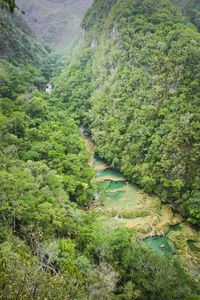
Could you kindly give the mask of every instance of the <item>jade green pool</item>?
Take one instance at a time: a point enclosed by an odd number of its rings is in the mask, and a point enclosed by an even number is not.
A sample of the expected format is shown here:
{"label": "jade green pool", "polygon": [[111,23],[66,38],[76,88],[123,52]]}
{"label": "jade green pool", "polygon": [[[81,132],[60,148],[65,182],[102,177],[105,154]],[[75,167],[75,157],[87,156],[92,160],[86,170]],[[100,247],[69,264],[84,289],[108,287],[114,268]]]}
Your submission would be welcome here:
{"label": "jade green pool", "polygon": [[104,170],[97,170],[97,176],[96,176],[98,180],[104,180],[108,179],[115,180],[123,180],[125,179],[121,173],[116,170],[112,168],[108,168]]}
{"label": "jade green pool", "polygon": [[[137,186],[131,183],[124,181],[120,181],[124,178],[121,173],[114,169],[109,167],[103,170],[97,170],[97,179],[100,180],[99,187],[100,190],[104,190],[105,194],[105,199],[104,208],[108,208],[119,209],[121,208],[128,209],[136,208],[138,204],[137,205],[138,196],[137,192],[139,190]],[[153,250],[159,254],[165,254],[170,256],[174,256],[173,249],[173,245],[170,245],[170,241],[172,243],[166,236],[160,237],[156,236],[154,237],[150,237],[145,239],[146,244]],[[105,161],[100,159],[99,157],[95,157],[94,165],[96,168],[107,165]],[[178,227],[173,226],[172,230],[179,230]],[[164,246],[165,247],[159,247]]]}
{"label": "jade green pool", "polygon": [[[171,256],[173,256],[176,252],[177,250],[172,242],[167,236],[168,235],[170,235],[170,232],[173,231],[180,231],[182,230],[180,226],[181,225],[174,225],[170,226],[170,229],[166,236],[158,236],[150,237],[145,239],[145,241],[149,246],[150,248],[159,254],[165,254]],[[163,245],[165,246],[163,247],[159,247]]]}
{"label": "jade green pool", "polygon": [[[94,165],[97,169],[97,173],[96,177],[99,182],[99,191],[103,190],[105,193],[105,199],[104,208],[116,209],[135,209],[138,205],[138,192],[139,190],[137,186],[131,183],[127,182],[121,173],[113,168],[110,168],[105,161],[96,156],[94,158]],[[177,251],[172,242],[167,236],[155,236],[153,237],[149,237],[144,240],[149,247],[153,250],[159,254],[165,254],[172,257]],[[191,250],[200,252],[200,249],[195,246],[193,241],[188,241],[188,244]],[[170,231],[182,231],[180,225],[174,225],[170,227]],[[106,168],[102,170],[101,167],[103,167],[106,166]]]}
{"label": "jade green pool", "polygon": [[165,236],[153,236],[155,237],[150,237],[145,239],[145,243],[155,252],[161,255],[161,254],[165,254],[171,257],[174,255],[174,254],[171,249],[169,243],[169,239]]}

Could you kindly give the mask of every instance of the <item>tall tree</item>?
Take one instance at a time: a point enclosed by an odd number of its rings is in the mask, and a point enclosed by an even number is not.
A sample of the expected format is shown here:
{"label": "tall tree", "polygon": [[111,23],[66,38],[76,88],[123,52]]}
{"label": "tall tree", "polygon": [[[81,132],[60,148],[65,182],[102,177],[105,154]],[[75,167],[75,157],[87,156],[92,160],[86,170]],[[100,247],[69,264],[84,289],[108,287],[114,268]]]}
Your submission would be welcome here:
{"label": "tall tree", "polygon": [[6,0],[2,0],[0,1],[1,7],[2,9],[6,9],[10,11],[12,13],[14,12],[15,8],[19,8],[16,6],[15,0],[11,0],[5,1]]}

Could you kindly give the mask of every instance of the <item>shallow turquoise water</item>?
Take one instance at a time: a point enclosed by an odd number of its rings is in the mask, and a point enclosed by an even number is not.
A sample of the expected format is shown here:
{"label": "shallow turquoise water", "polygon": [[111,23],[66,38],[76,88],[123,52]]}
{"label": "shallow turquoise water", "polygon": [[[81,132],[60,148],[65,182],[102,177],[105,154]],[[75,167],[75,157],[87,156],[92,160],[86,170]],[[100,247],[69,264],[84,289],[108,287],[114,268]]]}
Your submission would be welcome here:
{"label": "shallow turquoise water", "polygon": [[[104,170],[97,170],[97,179],[103,179],[99,184],[99,187],[105,190],[105,202],[104,207],[107,208],[119,209],[120,208],[128,209],[132,209],[137,206],[138,197],[137,193],[139,189],[136,185],[122,181],[123,177],[121,173],[116,170],[112,168],[108,168]],[[145,242],[151,249],[159,254],[165,254],[172,257],[177,250],[173,247],[173,243],[165,236],[159,237],[158,235],[153,237],[145,238]],[[100,159],[99,157],[95,156],[95,160],[94,165],[95,167],[103,165],[106,165],[106,161]],[[178,225],[173,225],[170,230],[175,230],[173,231],[181,230],[181,227]],[[104,176],[110,179],[108,180],[104,180]],[[160,245],[164,245],[166,247],[161,248]],[[114,180],[120,180],[118,181],[112,181]]]}
{"label": "shallow turquoise water", "polygon": [[100,182],[99,181],[98,187],[101,189],[108,189],[110,185],[111,180],[110,182],[110,180],[105,180]]}
{"label": "shallow turquoise water", "polygon": [[[168,238],[165,236],[153,236],[155,237],[151,237],[147,238],[144,240],[147,245],[155,252],[161,255],[163,255],[165,254],[171,257],[175,254],[171,251],[171,250],[168,243]],[[163,245],[165,246],[163,247],[159,247]]]}
{"label": "shallow turquoise water", "polygon": [[124,178],[122,174],[116,170],[112,168],[108,168],[104,170],[98,170],[97,173],[97,179],[100,179],[106,177],[113,180],[123,180],[123,178]]}
{"label": "shallow turquoise water", "polygon": [[[97,173],[96,177],[99,181],[100,179],[99,186],[99,190],[103,189],[105,192],[105,199],[104,208],[121,209],[132,209],[136,207],[137,205],[138,195],[137,193],[139,189],[136,185],[126,182],[124,176],[118,171],[113,168],[107,168],[103,170],[97,170]],[[97,166],[106,165],[106,162],[95,156],[95,159],[94,166]]]}
{"label": "shallow turquoise water", "polygon": [[126,183],[122,181],[117,181],[106,180],[99,182],[99,185],[98,185],[100,189],[106,189],[107,192],[114,190],[122,189],[127,185]]}
{"label": "shallow turquoise water", "polygon": [[126,186],[126,182],[118,181],[120,182],[116,181],[110,181],[110,183],[108,187],[109,192],[110,190],[121,189]]}
{"label": "shallow turquoise water", "polygon": [[97,167],[107,164],[105,160],[104,162],[104,160],[99,158],[99,157],[95,155],[94,158],[94,165],[93,163],[94,167]]}
{"label": "shallow turquoise water", "polygon": [[[171,240],[166,236],[158,237],[160,236],[154,236],[156,237],[152,237],[145,239],[145,241],[149,246],[150,248],[159,254],[165,254],[171,256],[172,256],[176,253],[177,249],[174,246]],[[170,226],[170,229],[168,233],[167,234],[171,231],[181,231],[182,229],[179,224],[178,225],[174,225]],[[162,245],[166,246],[162,248],[159,247]]]}
{"label": "shallow turquoise water", "polygon": [[111,193],[107,192],[106,194],[106,198],[107,197],[114,201],[118,201],[124,197],[125,195],[125,191],[118,191],[116,192]]}

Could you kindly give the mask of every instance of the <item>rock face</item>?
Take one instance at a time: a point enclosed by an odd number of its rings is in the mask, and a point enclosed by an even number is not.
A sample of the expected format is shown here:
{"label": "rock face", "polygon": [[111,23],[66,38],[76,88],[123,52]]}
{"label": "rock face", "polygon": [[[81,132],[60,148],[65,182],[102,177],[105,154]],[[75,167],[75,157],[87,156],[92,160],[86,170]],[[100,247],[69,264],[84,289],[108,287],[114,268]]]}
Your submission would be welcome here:
{"label": "rock face", "polygon": [[87,10],[92,4],[93,0],[46,0],[42,1],[38,0],[17,0],[16,2],[20,9],[25,10],[25,15],[22,16],[28,23],[37,36],[43,43],[47,43],[51,45],[57,52],[61,52],[65,50],[69,50],[79,39],[82,32],[80,25],[81,20],[83,16]]}
{"label": "rock face", "polygon": [[52,86],[49,84],[47,84],[46,87],[46,93],[49,93],[49,95],[52,91]]}

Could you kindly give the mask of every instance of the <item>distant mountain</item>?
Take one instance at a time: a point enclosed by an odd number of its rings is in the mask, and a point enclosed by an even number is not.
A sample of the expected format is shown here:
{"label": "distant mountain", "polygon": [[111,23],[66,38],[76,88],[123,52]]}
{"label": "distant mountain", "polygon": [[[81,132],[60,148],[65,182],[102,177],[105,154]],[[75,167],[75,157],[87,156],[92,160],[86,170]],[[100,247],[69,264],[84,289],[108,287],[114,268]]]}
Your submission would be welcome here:
{"label": "distant mountain", "polygon": [[79,39],[82,32],[83,32],[80,26],[81,19],[87,10],[92,4],[93,0],[46,0],[42,1],[38,0],[17,0],[16,2],[20,9],[24,10],[27,13],[23,16],[28,23],[32,29],[43,43],[47,43],[51,45],[57,52],[61,52],[67,49],[69,50]]}

